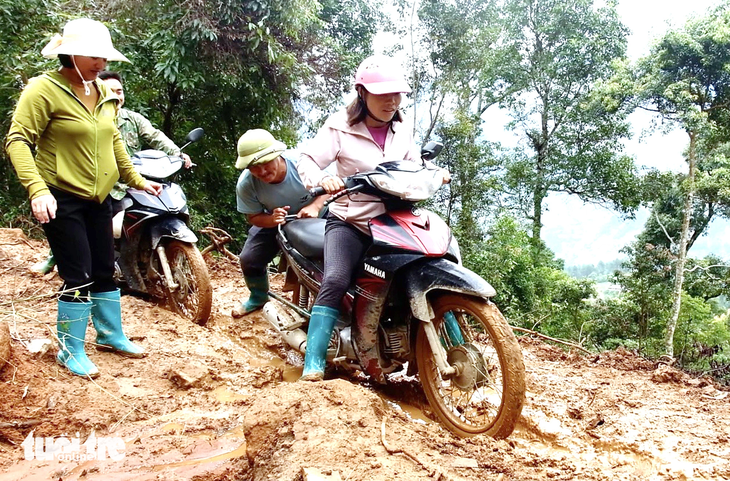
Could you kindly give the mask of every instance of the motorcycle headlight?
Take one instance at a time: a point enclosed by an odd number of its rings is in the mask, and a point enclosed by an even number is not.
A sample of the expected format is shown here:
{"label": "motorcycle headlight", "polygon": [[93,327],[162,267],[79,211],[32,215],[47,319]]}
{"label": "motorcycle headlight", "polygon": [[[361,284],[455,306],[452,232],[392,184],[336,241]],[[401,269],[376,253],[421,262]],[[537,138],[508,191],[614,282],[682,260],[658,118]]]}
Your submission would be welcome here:
{"label": "motorcycle headlight", "polygon": [[450,243],[448,250],[449,253],[454,256],[457,260],[457,264],[461,265],[462,264],[462,260],[459,246],[456,237],[452,235]]}
{"label": "motorcycle headlight", "polygon": [[372,175],[369,180],[380,190],[386,193],[396,196],[403,200],[414,202],[421,201],[430,198],[441,186],[443,182],[443,178],[440,170],[424,168],[417,172],[389,170],[387,174]]}

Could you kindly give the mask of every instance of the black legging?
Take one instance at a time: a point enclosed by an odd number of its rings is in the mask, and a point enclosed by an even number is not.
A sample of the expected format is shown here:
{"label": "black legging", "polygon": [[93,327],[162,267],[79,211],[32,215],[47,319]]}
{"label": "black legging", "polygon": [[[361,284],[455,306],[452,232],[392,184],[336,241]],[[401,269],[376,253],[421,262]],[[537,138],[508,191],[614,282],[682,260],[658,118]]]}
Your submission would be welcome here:
{"label": "black legging", "polygon": [[57,201],[56,218],[43,225],[50,246],[55,258],[60,277],[65,281],[61,291],[68,291],[61,295],[60,299],[67,302],[80,301],[87,301],[89,292],[108,292],[117,288],[113,279],[114,269],[114,241],[112,227],[112,213],[111,200],[109,196],[100,204],[94,201],[82,199],[53,187],[48,187]]}
{"label": "black legging", "polygon": [[325,231],[324,250],[324,273],[322,285],[315,302],[316,305],[331,307],[339,310],[343,298],[352,281],[357,265],[361,260],[365,252],[372,242],[372,238],[349,224],[330,214],[327,220]]}

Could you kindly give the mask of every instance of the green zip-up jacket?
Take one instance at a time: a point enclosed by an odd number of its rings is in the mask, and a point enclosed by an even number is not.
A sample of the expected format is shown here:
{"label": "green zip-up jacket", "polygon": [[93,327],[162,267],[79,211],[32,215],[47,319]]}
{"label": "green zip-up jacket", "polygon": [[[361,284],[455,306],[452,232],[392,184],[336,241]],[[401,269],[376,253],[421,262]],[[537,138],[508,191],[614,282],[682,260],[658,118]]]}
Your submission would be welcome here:
{"label": "green zip-up jacket", "polygon": [[136,172],[126,151],[124,143],[115,122],[117,98],[101,80],[94,81],[101,95],[93,113],[89,112],[72,90],[69,82],[59,71],[47,73],[31,79],[22,93],[12,119],[5,146],[21,182],[28,192],[31,200],[41,195],[49,194],[48,184],[81,198],[102,203],[120,176],[130,186],[141,189],[146,181]]}

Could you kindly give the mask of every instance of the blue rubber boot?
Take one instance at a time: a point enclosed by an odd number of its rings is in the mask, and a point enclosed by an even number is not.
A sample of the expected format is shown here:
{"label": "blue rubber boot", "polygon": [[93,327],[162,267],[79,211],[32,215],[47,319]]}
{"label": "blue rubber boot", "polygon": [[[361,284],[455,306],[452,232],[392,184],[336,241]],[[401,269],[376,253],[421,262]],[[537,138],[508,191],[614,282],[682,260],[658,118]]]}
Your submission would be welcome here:
{"label": "blue rubber boot", "polygon": [[96,346],[98,350],[112,351],[126,357],[141,358],[146,356],[144,349],[131,342],[124,334],[122,329],[121,308],[121,298],[119,289],[107,292],[92,292],[90,295],[92,302],[91,315],[94,326],[97,331]]}
{"label": "blue rubber boot", "polygon": [[89,359],[84,350],[85,337],[91,306],[91,302],[68,302],[58,300],[57,332],[60,348],[56,358],[58,363],[66,368],[74,375],[93,378],[100,374],[97,368]]}
{"label": "blue rubber boot", "polygon": [[254,276],[244,276],[245,283],[250,292],[250,296],[248,300],[244,302],[240,302],[232,311],[231,315],[235,318],[241,317],[262,308],[265,303],[268,302],[269,298],[268,294],[269,286],[268,276],[266,275],[260,277]]}
{"label": "blue rubber boot", "polygon": [[308,327],[306,348],[303,373],[300,380],[311,381],[321,381],[324,377],[324,370],[326,362],[327,349],[331,338],[335,323],[339,315],[339,310],[330,307],[314,305],[312,309]]}

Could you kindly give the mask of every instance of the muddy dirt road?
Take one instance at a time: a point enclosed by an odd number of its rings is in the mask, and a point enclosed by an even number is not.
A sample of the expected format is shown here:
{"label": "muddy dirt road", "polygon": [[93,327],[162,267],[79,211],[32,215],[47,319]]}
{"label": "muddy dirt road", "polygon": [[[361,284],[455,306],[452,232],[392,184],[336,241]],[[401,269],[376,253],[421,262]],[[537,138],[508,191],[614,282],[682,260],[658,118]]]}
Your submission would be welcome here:
{"label": "muddy dirt road", "polygon": [[[730,480],[730,393],[705,379],[696,379],[621,351],[585,356],[522,337],[529,393],[518,430],[506,441],[485,438],[457,439],[429,418],[426,402],[415,379],[398,378],[386,389],[372,387],[365,378],[333,379],[320,383],[296,383],[303,360],[284,346],[256,313],[240,320],[229,317],[230,308],[246,292],[236,264],[224,259],[208,259],[215,290],[212,318],[206,327],[194,325],[160,306],[132,296],[122,297],[126,333],[150,353],[145,359],[125,359],[87,347],[87,352],[102,374],[92,382],[68,375],[53,362],[57,346],[32,354],[32,339],[53,339],[55,316],[53,293],[61,283],[55,274],[34,278],[27,268],[47,253],[46,244],[27,239],[17,230],[0,229],[0,323],[7,325],[12,336],[9,363],[0,374],[0,480],[278,480],[407,481],[420,480]],[[97,459],[48,459],[42,438],[57,443],[63,438],[94,448]],[[94,330],[88,329],[87,342],[93,341]]]}

